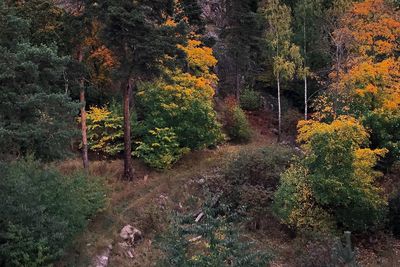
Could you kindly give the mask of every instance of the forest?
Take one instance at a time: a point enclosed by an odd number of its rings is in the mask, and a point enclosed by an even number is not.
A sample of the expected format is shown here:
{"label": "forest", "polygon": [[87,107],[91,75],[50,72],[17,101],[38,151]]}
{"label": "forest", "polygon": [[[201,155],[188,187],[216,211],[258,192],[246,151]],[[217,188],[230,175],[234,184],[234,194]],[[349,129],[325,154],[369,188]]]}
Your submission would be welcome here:
{"label": "forest", "polygon": [[0,267],[83,266],[247,267],[282,266],[289,267],[400,266],[400,0],[0,0]]}

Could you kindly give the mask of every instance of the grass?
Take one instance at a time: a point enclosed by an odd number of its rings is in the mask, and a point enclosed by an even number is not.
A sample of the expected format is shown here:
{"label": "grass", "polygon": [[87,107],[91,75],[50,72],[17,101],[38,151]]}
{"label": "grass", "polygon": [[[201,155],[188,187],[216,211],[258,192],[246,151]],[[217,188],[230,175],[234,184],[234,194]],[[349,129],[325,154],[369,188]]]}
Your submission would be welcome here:
{"label": "grass", "polygon": [[[109,266],[138,266],[143,267],[154,266],[161,253],[154,247],[154,238],[165,230],[169,223],[168,215],[170,211],[177,211],[194,212],[200,209],[203,199],[203,186],[198,182],[217,173],[233,155],[243,148],[258,148],[275,142],[273,135],[258,133],[252,143],[244,145],[224,145],[214,150],[206,150],[189,153],[172,169],[161,172],[151,170],[138,161],[134,161],[135,172],[137,177],[134,182],[123,182],[118,179],[122,176],[123,162],[119,160],[90,162],[90,175],[106,177],[109,190],[109,198],[108,207],[90,222],[86,231],[78,237],[58,266],[89,266],[95,256],[112,243],[114,247],[110,259]],[[270,214],[266,214],[263,229],[244,232],[246,238],[255,242],[258,249],[264,249],[273,253],[275,257],[271,266],[302,266],[302,262],[308,263],[311,250],[315,250],[315,246],[311,245],[309,237],[299,236],[293,239],[283,226]],[[366,242],[357,244],[358,258],[362,266],[396,266],[400,264],[400,242],[391,238],[386,234],[380,237],[378,244],[374,244]],[[127,259],[118,249],[118,237],[120,229],[128,223],[143,231],[145,238],[135,250],[135,259]],[[60,163],[58,167],[62,171],[66,173],[81,169],[81,163],[80,158]]]}
{"label": "grass", "polygon": [[[96,161],[90,163],[90,174],[106,177],[109,190],[109,200],[107,208],[91,221],[87,229],[75,242],[60,263],[61,266],[88,266],[95,255],[112,243],[116,247],[115,241],[121,228],[126,224],[130,224],[138,228],[144,233],[145,239],[137,249],[135,260],[127,259],[114,251],[111,259],[110,266],[152,266],[159,252],[154,249],[152,245],[154,237],[165,229],[168,225],[168,210],[177,210],[194,211],[201,206],[202,187],[198,181],[223,165],[230,156],[239,150],[243,146],[235,146],[225,145],[213,150],[206,150],[193,152],[184,157],[173,169],[160,172],[149,169],[140,162],[134,161],[135,172],[137,177],[134,182],[124,182],[117,179],[122,176],[123,162],[119,160],[109,161]],[[60,163],[59,168],[62,172],[66,173],[81,169],[81,163],[80,158]],[[247,146],[259,146],[256,144],[250,144]],[[147,181],[143,178],[147,176]]]}

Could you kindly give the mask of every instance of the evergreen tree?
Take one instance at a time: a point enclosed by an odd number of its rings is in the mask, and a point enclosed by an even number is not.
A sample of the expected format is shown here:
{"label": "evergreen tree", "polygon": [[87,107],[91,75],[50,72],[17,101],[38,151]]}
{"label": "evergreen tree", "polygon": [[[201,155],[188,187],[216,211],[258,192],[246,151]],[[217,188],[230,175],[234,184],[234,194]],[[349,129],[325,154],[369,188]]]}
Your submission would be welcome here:
{"label": "evergreen tree", "polygon": [[56,5],[54,0],[31,0],[29,1],[10,1],[10,6],[14,7],[17,16],[29,21],[29,25],[27,29],[30,35],[30,42],[34,45],[44,44],[49,45],[55,44],[58,46],[62,46],[63,42],[63,38],[64,25],[63,21],[64,11]]}
{"label": "evergreen tree", "polygon": [[226,45],[223,52],[223,59],[219,65],[221,77],[221,85],[227,88],[234,88],[234,92],[238,101],[240,93],[244,81],[255,75],[260,47],[260,38],[262,33],[261,28],[260,18],[257,12],[258,8],[258,0],[233,0],[226,3],[227,25],[222,31],[221,36]]}
{"label": "evergreen tree", "polygon": [[[90,8],[85,8],[86,1],[82,0],[78,0],[72,5],[68,5],[64,2],[64,8],[69,12],[65,12],[64,21],[64,31],[63,35],[64,39],[64,53],[71,56],[70,73],[69,71],[68,83],[70,79],[73,87],[79,87],[80,114],[81,134],[81,145],[83,166],[85,170],[89,170],[88,144],[87,135],[87,124],[86,101],[86,89],[85,82],[90,80],[86,66],[88,55],[87,49],[90,51],[96,49],[93,42],[86,41],[91,32],[92,26],[94,19]],[[91,49],[87,47],[91,45]]]}
{"label": "evergreen tree", "polygon": [[15,8],[0,2],[0,63],[0,103],[0,152],[4,158],[15,157],[29,153],[33,153],[39,158],[50,160],[65,156],[71,139],[74,135],[73,120],[74,116],[77,111],[77,106],[65,92],[63,75],[68,59],[57,55],[56,46],[34,45],[30,42],[32,37],[28,21],[17,16]]}
{"label": "evergreen tree", "polygon": [[140,80],[146,79],[156,73],[160,62],[168,51],[174,51],[176,48],[176,35],[174,32],[175,28],[164,24],[173,10],[173,1],[168,0],[158,1],[134,1],[124,0],[122,1],[104,1],[97,7],[104,13],[105,21],[105,25],[104,36],[108,43],[109,47],[115,55],[119,64],[116,72],[116,76],[121,82],[121,88],[123,92],[124,120],[124,179],[129,180],[133,180],[133,170],[131,164],[131,136],[130,113],[132,90]]}

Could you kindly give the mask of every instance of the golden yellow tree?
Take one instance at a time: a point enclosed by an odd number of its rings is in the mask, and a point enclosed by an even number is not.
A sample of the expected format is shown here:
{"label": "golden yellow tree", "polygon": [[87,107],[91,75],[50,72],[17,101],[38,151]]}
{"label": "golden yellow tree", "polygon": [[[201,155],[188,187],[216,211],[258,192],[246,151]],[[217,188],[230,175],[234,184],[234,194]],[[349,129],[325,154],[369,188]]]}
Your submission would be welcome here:
{"label": "golden yellow tree", "polygon": [[212,49],[206,46],[193,35],[185,45],[178,45],[178,48],[183,51],[186,56],[185,64],[182,68],[170,69],[164,69],[167,79],[162,79],[155,83],[142,86],[138,93],[139,105],[139,109],[144,110],[144,120],[150,129],[159,128],[171,128],[176,133],[179,143],[183,147],[187,147],[192,149],[196,149],[215,144],[217,140],[221,137],[220,127],[216,119],[216,114],[213,108],[213,98],[218,81],[218,77],[213,73],[212,68],[217,64],[217,60],[213,55]]}

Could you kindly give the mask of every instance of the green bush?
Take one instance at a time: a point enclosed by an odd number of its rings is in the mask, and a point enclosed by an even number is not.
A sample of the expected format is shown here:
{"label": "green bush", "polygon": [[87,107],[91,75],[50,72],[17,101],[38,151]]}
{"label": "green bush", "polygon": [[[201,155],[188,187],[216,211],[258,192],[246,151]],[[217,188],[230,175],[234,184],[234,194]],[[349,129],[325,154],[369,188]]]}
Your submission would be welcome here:
{"label": "green bush", "polygon": [[144,132],[145,136],[149,130],[156,128],[172,128],[176,135],[178,143],[182,147],[187,147],[191,149],[199,149],[214,145],[223,140],[223,136],[221,130],[221,126],[217,120],[216,113],[213,108],[212,98],[204,96],[198,93],[194,93],[195,90],[190,88],[182,89],[178,85],[174,86],[166,85],[162,82],[158,83],[148,83],[141,86],[137,95],[137,106],[138,114],[142,120]]}
{"label": "green bush", "polygon": [[260,93],[251,89],[246,89],[241,93],[240,98],[240,105],[244,110],[253,111],[259,110],[262,108],[262,104],[261,95]]}
{"label": "green bush", "polygon": [[373,147],[385,148],[388,149],[388,154],[384,157],[384,162],[387,167],[389,167],[395,162],[400,160],[400,110],[377,110],[369,113],[364,117],[363,122],[366,128],[371,129],[371,137],[370,139]]}
{"label": "green bush", "polygon": [[176,134],[169,128],[156,128],[153,130],[148,131],[148,135],[145,136],[143,142],[137,142],[138,147],[136,149],[133,153],[133,155],[143,159],[145,163],[154,168],[160,169],[164,169],[169,167],[181,158],[183,154],[189,150],[188,148],[181,148],[178,143]]}
{"label": "green bush", "polygon": [[[254,249],[251,243],[241,240],[238,229],[234,226],[235,215],[226,216],[220,215],[228,212],[225,207],[210,208],[210,206],[203,208],[204,217],[198,223],[194,223],[192,215],[177,215],[173,218],[170,229],[158,240],[158,246],[164,254],[157,266],[196,267],[212,267],[216,266],[225,267],[246,267],[267,266],[271,257],[265,252]],[[196,241],[190,240],[200,236]]]}
{"label": "green bush", "polygon": [[0,191],[2,198],[0,205],[0,266],[48,266],[62,255],[64,250],[78,233],[84,229],[90,217],[105,205],[105,192],[99,180],[89,179],[85,175],[78,174],[71,176],[65,176],[51,168],[45,168],[31,159],[9,163],[0,163]]}
{"label": "green bush", "polygon": [[363,146],[368,143],[368,133],[358,121],[353,118],[341,116],[330,124],[314,121],[307,121],[300,124],[298,141],[303,142],[305,157],[297,164],[288,169],[282,177],[281,184],[275,196],[275,207],[276,213],[286,224],[299,228],[319,228],[331,225],[334,229],[335,227],[358,232],[362,232],[380,226],[385,216],[387,203],[386,199],[381,188],[374,183],[375,179],[383,174],[374,169],[379,158],[386,153],[385,149],[372,150]]}
{"label": "green bush", "polygon": [[276,145],[259,149],[248,149],[240,151],[238,155],[229,162],[222,176],[212,180],[210,185],[211,189],[222,193],[222,200],[231,206],[236,209],[244,206],[246,216],[258,225],[261,219],[269,208],[271,203],[273,194],[279,183],[279,176],[286,168],[290,163],[292,158],[293,152],[290,148]]}
{"label": "green bush", "polygon": [[250,141],[251,137],[251,127],[244,112],[243,111],[240,107],[235,107],[231,112],[230,117],[231,115],[231,120],[230,124],[228,124],[227,128],[228,134],[232,141],[242,142],[246,142]]}
{"label": "green bush", "polygon": [[230,139],[235,142],[246,142],[250,141],[252,133],[250,124],[247,119],[246,115],[242,109],[238,106],[235,99],[228,97],[225,101],[225,108],[224,112],[225,122],[225,128]]}
{"label": "green bush", "polygon": [[[124,134],[123,129],[123,117],[122,106],[112,102],[110,105],[101,107],[91,107],[87,113],[87,129],[88,145],[90,150],[103,153],[112,156],[121,153],[124,149],[124,142],[123,138]],[[138,131],[135,114],[131,114],[131,128],[134,133]]]}
{"label": "green bush", "polygon": [[328,213],[318,206],[315,199],[314,199],[310,181],[307,179],[308,171],[301,163],[296,162],[287,169],[281,176],[280,185],[274,196],[274,203],[273,208],[275,215],[290,227],[303,230],[312,230],[317,229],[320,231],[329,231],[334,228],[332,221],[334,220]]}

